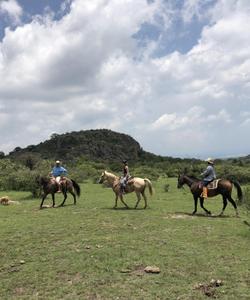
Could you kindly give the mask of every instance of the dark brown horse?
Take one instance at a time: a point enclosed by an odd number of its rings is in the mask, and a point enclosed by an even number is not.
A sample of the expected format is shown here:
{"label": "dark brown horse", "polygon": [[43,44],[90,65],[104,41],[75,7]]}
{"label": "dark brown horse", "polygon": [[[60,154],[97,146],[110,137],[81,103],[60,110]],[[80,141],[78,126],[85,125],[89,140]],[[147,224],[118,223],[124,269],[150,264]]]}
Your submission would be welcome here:
{"label": "dark brown horse", "polygon": [[[236,187],[237,191],[237,196],[239,201],[242,201],[243,196],[242,191],[240,185],[237,181],[233,180],[224,179],[220,179],[218,182],[217,188],[213,189],[208,189],[208,197],[213,197],[217,195],[221,194],[223,199],[223,207],[220,216],[223,215],[225,209],[227,205],[227,201],[229,201],[233,206],[236,212],[236,216],[238,216],[237,206],[231,195],[232,191],[233,185]],[[194,202],[194,210],[192,214],[195,214],[197,211],[197,206],[198,198],[200,201],[200,205],[203,210],[208,214],[210,215],[212,213],[204,207],[204,199],[202,196],[202,189],[201,180],[194,177],[185,175],[183,174],[184,175],[179,175],[178,179],[178,183],[177,187],[180,188],[185,184],[187,184],[190,188],[191,193],[193,194]]]}
{"label": "dark brown horse", "polygon": [[[38,178],[38,183],[42,186],[43,192],[42,200],[40,205],[40,209],[44,208],[43,207],[43,203],[48,194],[51,194],[53,203],[52,207],[56,206],[55,205],[55,195],[59,190],[59,185],[54,178],[43,177],[39,177],[41,178]],[[60,189],[64,197],[63,202],[58,206],[63,206],[67,198],[67,192],[68,192],[73,196],[74,200],[74,204],[76,204],[76,194],[79,198],[81,192],[80,187],[74,180],[65,177],[61,182],[60,185]]]}

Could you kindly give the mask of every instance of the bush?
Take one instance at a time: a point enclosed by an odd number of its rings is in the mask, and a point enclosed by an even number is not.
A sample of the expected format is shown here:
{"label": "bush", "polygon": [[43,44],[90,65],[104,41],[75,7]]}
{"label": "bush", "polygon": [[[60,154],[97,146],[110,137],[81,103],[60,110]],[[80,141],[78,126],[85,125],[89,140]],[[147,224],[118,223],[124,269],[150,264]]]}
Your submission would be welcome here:
{"label": "bush", "polygon": [[248,212],[250,212],[250,187],[246,187],[244,190],[244,199],[243,201],[245,202],[243,202]]}

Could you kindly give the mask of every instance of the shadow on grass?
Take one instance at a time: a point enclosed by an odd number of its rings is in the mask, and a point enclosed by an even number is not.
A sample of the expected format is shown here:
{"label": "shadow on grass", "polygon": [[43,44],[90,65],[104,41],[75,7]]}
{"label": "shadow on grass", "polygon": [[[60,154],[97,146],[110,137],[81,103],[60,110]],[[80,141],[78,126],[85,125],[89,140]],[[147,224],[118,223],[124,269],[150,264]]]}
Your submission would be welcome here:
{"label": "shadow on grass", "polygon": [[139,207],[140,208],[136,207],[138,208],[130,207],[129,208],[123,207],[119,207],[115,208],[111,207],[104,207],[99,209],[103,210],[107,210],[120,211],[126,211],[131,210],[129,211],[134,211],[138,210],[139,211],[144,211],[149,210],[152,208],[148,207],[146,209]]}
{"label": "shadow on grass", "polygon": [[229,218],[233,216],[225,215],[216,215],[210,214],[212,215],[199,213],[194,214],[185,212],[176,212],[172,214],[175,215],[184,215],[194,217],[201,217],[216,218]]}

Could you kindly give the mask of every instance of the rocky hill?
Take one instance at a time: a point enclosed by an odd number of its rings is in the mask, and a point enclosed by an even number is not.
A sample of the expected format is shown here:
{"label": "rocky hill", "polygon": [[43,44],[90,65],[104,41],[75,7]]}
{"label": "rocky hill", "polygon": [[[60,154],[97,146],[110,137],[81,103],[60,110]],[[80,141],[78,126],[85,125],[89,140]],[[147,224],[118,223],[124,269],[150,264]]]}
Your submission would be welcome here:
{"label": "rocky hill", "polygon": [[16,159],[25,155],[36,155],[43,159],[59,159],[65,161],[74,160],[83,156],[91,160],[104,160],[121,161],[122,159],[126,159],[136,161],[143,157],[154,155],[146,152],[142,149],[139,143],[129,135],[124,134],[105,129],[100,129],[98,130],[90,130],[66,133],[64,134],[53,134],[50,139],[37,145],[31,145],[25,148],[16,147],[14,151],[10,152],[9,157]]}

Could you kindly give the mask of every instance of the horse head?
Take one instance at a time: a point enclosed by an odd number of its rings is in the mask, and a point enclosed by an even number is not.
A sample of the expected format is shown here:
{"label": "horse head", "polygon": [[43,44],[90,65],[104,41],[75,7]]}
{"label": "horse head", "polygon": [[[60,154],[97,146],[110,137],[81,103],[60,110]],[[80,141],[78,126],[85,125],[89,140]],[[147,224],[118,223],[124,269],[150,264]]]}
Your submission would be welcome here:
{"label": "horse head", "polygon": [[106,177],[106,171],[105,171],[103,172],[102,172],[101,176],[98,182],[100,184],[101,184],[105,181]]}
{"label": "horse head", "polygon": [[178,189],[182,188],[185,183],[184,176],[186,175],[182,174],[179,174],[178,177],[178,182],[177,187]]}

